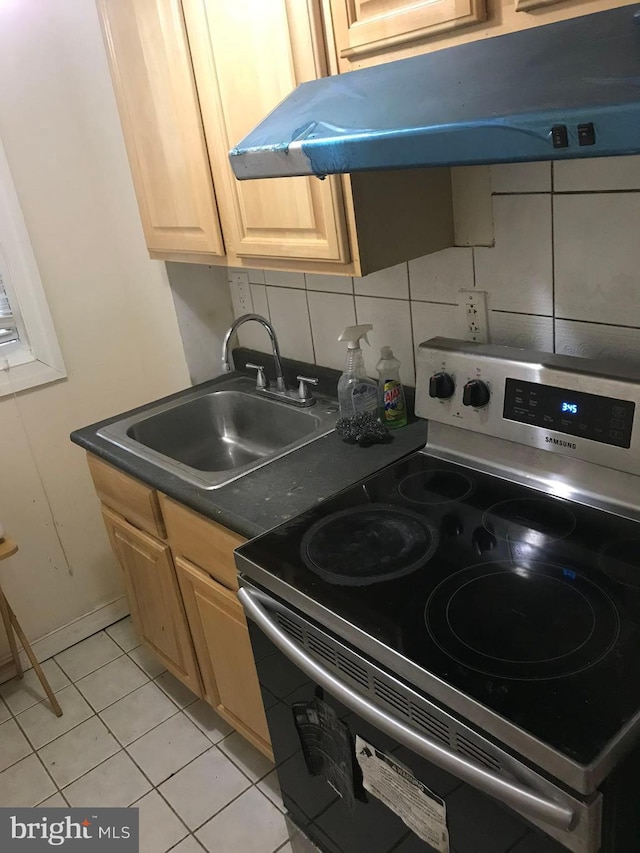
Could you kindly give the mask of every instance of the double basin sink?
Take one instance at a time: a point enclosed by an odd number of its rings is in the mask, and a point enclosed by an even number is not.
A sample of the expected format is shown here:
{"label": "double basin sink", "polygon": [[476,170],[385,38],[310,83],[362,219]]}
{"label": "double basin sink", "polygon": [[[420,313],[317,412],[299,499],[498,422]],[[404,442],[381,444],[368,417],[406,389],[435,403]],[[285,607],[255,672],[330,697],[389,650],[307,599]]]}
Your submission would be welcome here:
{"label": "double basin sink", "polygon": [[319,396],[312,407],[300,408],[261,395],[253,381],[241,376],[224,379],[176,399],[153,406],[143,412],[117,421],[99,430],[98,435],[192,484],[207,489],[219,488],[258,468],[331,432],[335,425],[337,410],[336,402]]}

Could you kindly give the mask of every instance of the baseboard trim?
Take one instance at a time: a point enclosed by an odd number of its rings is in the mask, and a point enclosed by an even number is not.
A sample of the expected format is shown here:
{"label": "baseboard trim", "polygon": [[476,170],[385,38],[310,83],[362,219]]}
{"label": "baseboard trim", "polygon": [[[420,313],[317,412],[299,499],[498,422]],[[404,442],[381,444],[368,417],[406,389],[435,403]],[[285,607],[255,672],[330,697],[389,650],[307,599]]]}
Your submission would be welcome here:
{"label": "baseboard trim", "polygon": [[[31,644],[37,660],[41,662],[59,653],[105,628],[124,617],[130,612],[125,596],[123,595],[65,625],[58,628]],[[0,684],[16,676],[15,666],[10,655],[0,661]],[[20,650],[20,659],[25,670],[31,667],[24,650]]]}

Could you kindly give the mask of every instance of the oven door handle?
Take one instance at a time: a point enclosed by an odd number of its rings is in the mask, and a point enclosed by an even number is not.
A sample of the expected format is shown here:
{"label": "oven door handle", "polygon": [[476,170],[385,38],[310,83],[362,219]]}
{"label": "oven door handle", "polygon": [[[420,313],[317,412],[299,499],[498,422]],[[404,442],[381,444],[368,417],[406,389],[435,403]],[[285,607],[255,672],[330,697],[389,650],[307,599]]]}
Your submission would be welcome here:
{"label": "oven door handle", "polygon": [[523,814],[564,831],[571,830],[576,816],[571,808],[542,796],[534,790],[520,785],[498,775],[431,740],[377,706],[351,688],[318,663],[284,633],[264,608],[261,599],[270,602],[269,597],[242,587],[238,592],[238,596],[247,614],[262,630],[280,651],[310,678],[326,689],[345,705],[384,733],[439,767],[481,791],[493,796]]}

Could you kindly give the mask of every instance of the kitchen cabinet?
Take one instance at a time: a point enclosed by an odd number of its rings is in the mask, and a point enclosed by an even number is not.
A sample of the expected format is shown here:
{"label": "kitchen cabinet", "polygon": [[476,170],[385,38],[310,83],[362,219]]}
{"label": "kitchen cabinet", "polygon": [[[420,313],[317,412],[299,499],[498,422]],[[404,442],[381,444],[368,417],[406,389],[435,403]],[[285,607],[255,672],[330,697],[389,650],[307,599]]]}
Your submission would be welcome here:
{"label": "kitchen cabinet", "polygon": [[229,723],[265,754],[270,755],[270,740],[248,629],[243,610],[235,594],[218,583],[201,570],[181,558],[176,557],[176,568],[201,672],[205,698]]}
{"label": "kitchen cabinet", "polygon": [[427,37],[482,21],[486,18],[486,0],[423,0],[419,3],[414,0],[331,0],[334,25],[339,36],[339,49],[341,58],[351,59],[369,54],[391,50],[397,47],[419,43]]}
{"label": "kitchen cabinet", "polygon": [[236,594],[238,586],[233,550],[247,540],[218,523],[202,516],[89,453],[88,464],[102,508],[102,512],[112,549],[123,572],[125,589],[134,625],[140,637],[170,671],[198,696],[202,697],[235,729],[272,760],[272,754],[268,731],[246,620]]}
{"label": "kitchen cabinet", "polygon": [[151,254],[180,253],[185,261],[195,255],[212,260],[225,254],[207,150],[198,105],[198,99],[180,0],[97,0],[119,112],[146,242]]}
{"label": "kitchen cabinet", "polygon": [[337,69],[340,73],[449,47],[466,42],[500,35],[582,15],[634,4],[629,0],[619,4],[608,0],[495,0],[434,0],[322,0],[323,12],[328,41],[335,44]]}
{"label": "kitchen cabinet", "polygon": [[300,83],[335,71],[332,47],[325,43],[319,0],[176,0],[98,0],[116,95],[149,253],[158,259],[360,276],[453,245],[453,223],[450,170],[428,169],[328,177],[324,180],[306,177],[237,182],[228,161],[228,150]]}
{"label": "kitchen cabinet", "polygon": [[133,623],[140,636],[167,668],[198,696],[202,695],[199,673],[169,547],[136,528],[104,506],[102,512],[113,550],[123,571],[125,587]]}

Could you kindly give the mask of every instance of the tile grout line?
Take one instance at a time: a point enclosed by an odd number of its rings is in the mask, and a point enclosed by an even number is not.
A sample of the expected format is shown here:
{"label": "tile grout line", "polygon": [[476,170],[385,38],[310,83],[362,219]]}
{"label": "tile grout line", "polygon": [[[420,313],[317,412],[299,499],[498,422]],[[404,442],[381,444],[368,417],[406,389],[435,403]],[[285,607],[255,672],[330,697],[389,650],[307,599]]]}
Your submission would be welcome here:
{"label": "tile grout line", "polygon": [[[54,786],[56,792],[60,793],[65,801],[67,802],[66,798],[62,792],[61,788],[53,777],[51,773],[38,752],[40,751],[34,747],[32,742],[16,717],[16,722],[23,735],[32,748],[33,752],[31,754],[35,755],[37,760],[42,767]],[[42,802],[49,798],[45,797]]]}

